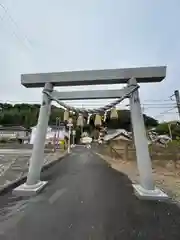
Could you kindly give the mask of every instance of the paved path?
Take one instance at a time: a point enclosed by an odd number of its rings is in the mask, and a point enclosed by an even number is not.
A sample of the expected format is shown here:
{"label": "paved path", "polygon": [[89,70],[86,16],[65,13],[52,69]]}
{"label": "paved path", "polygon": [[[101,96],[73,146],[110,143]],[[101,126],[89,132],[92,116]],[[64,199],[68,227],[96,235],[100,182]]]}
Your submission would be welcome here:
{"label": "paved path", "polygon": [[120,240],[141,239],[152,240],[171,239],[180,239],[180,209],[169,203],[140,201],[134,196],[130,180],[124,175],[110,168],[94,153],[92,149],[86,149],[82,147],[76,147],[72,153],[43,174],[42,179],[49,180],[49,185],[37,196],[30,199],[17,198],[13,198],[10,193],[0,197],[0,239],[5,240],[9,239],[18,240],[50,240],[48,239],[57,240]]}

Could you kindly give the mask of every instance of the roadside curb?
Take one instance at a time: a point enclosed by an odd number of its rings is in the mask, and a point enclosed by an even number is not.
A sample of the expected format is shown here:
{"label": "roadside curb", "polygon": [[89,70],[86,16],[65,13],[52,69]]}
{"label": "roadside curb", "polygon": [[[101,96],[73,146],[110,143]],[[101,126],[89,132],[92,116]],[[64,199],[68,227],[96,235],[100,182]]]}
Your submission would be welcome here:
{"label": "roadside curb", "polygon": [[[7,193],[11,191],[12,190],[25,182],[27,178],[27,173],[26,175],[19,178],[7,184],[0,189],[0,195],[6,194]],[[43,166],[41,172],[43,172],[56,164],[61,160],[68,155],[68,154],[67,150],[62,156],[57,159],[47,163],[44,165]]]}

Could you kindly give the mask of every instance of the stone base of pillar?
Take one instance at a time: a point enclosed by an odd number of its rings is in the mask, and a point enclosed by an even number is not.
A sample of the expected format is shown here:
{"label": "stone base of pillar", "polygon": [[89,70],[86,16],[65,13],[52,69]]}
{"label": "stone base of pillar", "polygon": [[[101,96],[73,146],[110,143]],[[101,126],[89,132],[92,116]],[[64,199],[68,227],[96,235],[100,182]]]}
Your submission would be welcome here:
{"label": "stone base of pillar", "polygon": [[137,184],[134,184],[132,185],[135,191],[135,195],[140,199],[145,200],[155,200],[164,201],[168,199],[169,198],[168,195],[159,189],[155,187],[155,189],[154,190],[150,190],[144,189],[141,185]]}
{"label": "stone base of pillar", "polygon": [[13,194],[17,196],[31,196],[35,195],[41,191],[46,185],[49,182],[45,181],[40,181],[36,184],[32,185],[28,185],[25,183],[19,186],[13,190]]}

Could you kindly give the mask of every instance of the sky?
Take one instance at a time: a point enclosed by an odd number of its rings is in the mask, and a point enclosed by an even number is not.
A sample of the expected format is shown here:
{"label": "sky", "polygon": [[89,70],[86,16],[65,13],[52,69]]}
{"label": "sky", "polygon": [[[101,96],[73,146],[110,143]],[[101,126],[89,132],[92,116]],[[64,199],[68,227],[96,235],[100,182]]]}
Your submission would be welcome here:
{"label": "sky", "polygon": [[[22,86],[20,81],[22,73],[57,72],[71,70],[102,69],[167,65],[167,76],[163,82],[151,84],[140,84],[140,97],[144,113],[154,117],[161,121],[178,119],[177,108],[169,110],[175,106],[174,98],[170,99],[176,89],[180,90],[180,70],[179,66],[180,62],[180,30],[178,22],[180,22],[180,0],[153,0],[149,1],[143,0],[93,0],[89,1],[79,0],[30,0],[0,0],[0,37],[1,41],[0,50],[0,102],[9,102],[14,103],[18,102],[40,103],[42,89],[28,89]],[[79,102],[74,101],[69,104],[79,107],[96,107],[112,101],[105,100],[87,101]],[[97,86],[85,87],[88,89],[121,88],[123,85],[113,86]],[[78,89],[83,90],[84,86],[56,89],[60,91],[74,91]],[[118,107],[123,109],[129,103],[125,101]]]}

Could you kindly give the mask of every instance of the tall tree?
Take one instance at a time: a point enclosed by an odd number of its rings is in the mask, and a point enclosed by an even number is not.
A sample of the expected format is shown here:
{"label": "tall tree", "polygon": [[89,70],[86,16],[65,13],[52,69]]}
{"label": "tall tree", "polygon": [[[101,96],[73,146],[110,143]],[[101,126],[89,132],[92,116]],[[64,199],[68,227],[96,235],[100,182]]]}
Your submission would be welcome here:
{"label": "tall tree", "polygon": [[[36,125],[37,123],[40,106],[41,105],[35,104],[17,104],[13,105],[5,103],[0,103],[1,110],[0,113],[0,125],[21,125],[26,127],[29,128]],[[107,120],[105,124],[107,126],[110,128],[115,128],[113,129],[121,128],[129,130],[131,130],[131,125],[130,112],[127,110],[118,110],[118,119],[111,120],[109,115],[107,116]],[[56,118],[60,118],[61,121],[63,121],[64,112],[65,111],[55,106],[51,106],[51,113],[49,123],[51,125],[56,124]],[[154,119],[151,117],[144,115],[144,118],[146,127],[153,127],[158,125],[158,120]],[[90,124],[90,129],[94,129],[94,115],[91,119]],[[72,116],[75,123],[77,118],[77,114],[73,116]],[[87,118],[87,116],[84,117]],[[87,125],[86,128],[88,128]]]}

